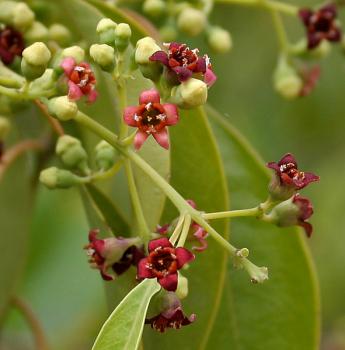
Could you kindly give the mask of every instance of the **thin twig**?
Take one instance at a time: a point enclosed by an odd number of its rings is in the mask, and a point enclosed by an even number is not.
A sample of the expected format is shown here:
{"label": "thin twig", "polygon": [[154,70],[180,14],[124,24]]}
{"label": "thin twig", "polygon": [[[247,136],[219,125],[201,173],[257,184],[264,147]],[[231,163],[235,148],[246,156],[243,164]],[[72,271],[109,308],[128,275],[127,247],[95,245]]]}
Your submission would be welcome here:
{"label": "thin twig", "polygon": [[47,118],[48,122],[51,124],[52,128],[59,136],[63,136],[65,133],[63,128],[61,124],[58,120],[54,118],[49,114],[48,109],[45,104],[43,104],[40,100],[36,99],[34,101],[37,106],[41,111],[43,115]]}

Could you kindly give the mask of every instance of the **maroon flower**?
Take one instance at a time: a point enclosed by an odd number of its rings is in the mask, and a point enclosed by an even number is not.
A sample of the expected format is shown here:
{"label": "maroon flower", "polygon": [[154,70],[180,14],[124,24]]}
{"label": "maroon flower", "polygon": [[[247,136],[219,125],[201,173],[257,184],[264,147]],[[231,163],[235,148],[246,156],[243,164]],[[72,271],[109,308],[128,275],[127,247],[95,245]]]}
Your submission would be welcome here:
{"label": "maroon flower", "polygon": [[194,260],[195,256],[191,252],[186,249],[181,247],[175,248],[174,247],[167,238],[158,238],[160,239],[151,240],[148,245],[149,255],[138,263],[138,279],[153,278],[157,278],[158,281],[163,288],[169,291],[174,291],[177,289],[178,277],[177,271],[183,267],[187,263]]}
{"label": "maroon flower", "polygon": [[11,64],[14,60],[16,56],[21,56],[24,49],[24,42],[22,34],[10,26],[7,26],[0,30],[0,57],[3,63],[7,65]]}
{"label": "maroon flower", "polygon": [[88,97],[88,102],[93,103],[97,98],[98,94],[95,88],[96,80],[95,76],[88,63],[84,62],[77,64],[74,58],[68,57],[62,61],[61,65],[68,80],[69,91],[68,94],[69,99],[74,100],[78,100],[84,95]]}
{"label": "maroon flower", "polygon": [[103,279],[108,281],[114,279],[114,276],[107,271],[111,268],[118,276],[124,272],[132,265],[137,265],[138,261],[145,255],[143,253],[139,248],[134,245],[138,243],[138,238],[118,238],[114,237],[103,239],[98,239],[96,235],[100,234],[98,229],[94,229],[89,232],[89,244],[84,247],[87,251],[89,258],[89,262],[91,267],[99,270]]}
{"label": "maroon flower", "polygon": [[154,89],[141,92],[139,99],[139,106],[130,106],[125,109],[124,114],[124,120],[127,125],[138,128],[134,141],[134,145],[137,150],[139,150],[147,138],[151,135],[154,137],[158,144],[167,149],[169,148],[169,139],[168,132],[166,127],[169,126],[174,125],[178,122],[179,118],[177,107],[173,104],[161,104],[159,92]]}
{"label": "maroon flower", "polygon": [[307,33],[308,49],[312,49],[318,46],[323,39],[333,42],[339,42],[342,36],[340,28],[336,25],[337,10],[335,4],[329,4],[322,7],[316,11],[312,11],[311,9],[301,9],[299,12],[299,16],[302,20],[306,28]]}
{"label": "maroon flower", "polygon": [[300,171],[298,169],[297,163],[293,155],[288,152],[278,163],[274,162],[267,163],[267,167],[273,169],[279,178],[281,186],[289,187],[294,189],[299,190],[307,186],[310,182],[314,182],[319,180],[319,176],[312,173]]}
{"label": "maroon flower", "polygon": [[293,197],[292,201],[298,208],[299,209],[299,213],[297,217],[297,225],[303,227],[308,237],[310,237],[312,234],[313,229],[312,225],[308,222],[305,221],[310,218],[313,213],[313,206],[309,199],[303,197],[298,194],[297,194]]}
{"label": "maroon flower", "polygon": [[163,334],[167,328],[179,329],[183,326],[188,325],[195,321],[197,315],[193,314],[188,318],[184,313],[180,302],[176,297],[177,302],[172,306],[162,312],[156,316],[145,320],[145,324],[150,324],[153,329]]}
{"label": "maroon flower", "polygon": [[162,63],[168,69],[168,73],[171,73],[175,81],[176,86],[180,82],[186,81],[195,74],[199,74],[203,76],[206,84],[210,87],[216,80],[216,75],[213,73],[211,64],[208,55],[201,57],[197,54],[200,52],[196,49],[191,50],[187,45],[174,42],[166,44],[168,51],[156,51],[150,58],[151,61],[156,61]]}

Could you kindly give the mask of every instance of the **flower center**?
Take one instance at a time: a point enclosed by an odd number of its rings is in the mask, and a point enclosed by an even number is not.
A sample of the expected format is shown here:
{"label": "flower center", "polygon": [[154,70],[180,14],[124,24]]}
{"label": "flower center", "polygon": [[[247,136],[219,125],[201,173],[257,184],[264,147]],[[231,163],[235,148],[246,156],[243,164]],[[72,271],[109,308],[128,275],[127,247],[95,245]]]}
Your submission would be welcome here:
{"label": "flower center", "polygon": [[149,134],[157,132],[161,130],[165,125],[166,116],[165,111],[162,105],[158,103],[153,103],[149,103],[141,106],[140,110],[135,114],[134,118],[138,123],[138,128],[145,132]]}
{"label": "flower center", "polygon": [[173,248],[167,247],[161,248],[163,247],[158,247],[148,255],[148,268],[150,268],[157,277],[163,277],[177,271],[177,266],[176,255],[174,254],[175,250]]}
{"label": "flower center", "polygon": [[325,17],[321,17],[321,16],[315,19],[315,24],[314,24],[316,32],[321,32],[326,33],[330,31],[332,25],[332,21]]}
{"label": "flower center", "polygon": [[305,177],[305,173],[301,171],[300,170],[299,172],[294,163],[288,163],[280,166],[280,170],[281,172],[286,174],[291,178],[297,180],[303,180]]}
{"label": "flower center", "polygon": [[169,50],[169,59],[170,65],[175,66],[181,66],[186,67],[197,62],[198,58],[198,49],[191,50],[185,45],[181,45],[181,46],[177,48],[173,48]]}
{"label": "flower center", "polygon": [[85,66],[81,63],[80,65],[75,66],[69,78],[72,81],[77,85],[78,85],[83,92],[83,93],[87,94],[93,87],[94,83],[96,82],[95,77],[91,69],[87,66]]}

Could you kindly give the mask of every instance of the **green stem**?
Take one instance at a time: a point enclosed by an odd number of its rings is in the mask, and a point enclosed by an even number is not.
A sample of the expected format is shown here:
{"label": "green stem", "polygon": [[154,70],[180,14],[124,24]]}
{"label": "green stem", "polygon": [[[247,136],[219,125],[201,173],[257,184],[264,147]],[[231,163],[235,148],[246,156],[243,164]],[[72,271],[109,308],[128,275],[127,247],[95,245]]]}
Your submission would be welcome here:
{"label": "green stem", "polygon": [[90,182],[98,181],[101,180],[105,180],[110,178],[114,176],[121,168],[123,164],[123,161],[121,160],[117,162],[111,167],[111,168],[106,171],[96,173],[90,176]]}
{"label": "green stem", "polygon": [[174,246],[177,240],[180,235],[181,229],[183,225],[184,219],[185,221],[185,216],[183,215],[182,214],[179,218],[175,228],[171,236],[170,237],[170,241]]}
{"label": "green stem", "polygon": [[189,231],[191,223],[191,217],[188,213],[185,217],[184,223],[183,224],[183,228],[177,246],[182,247],[183,247],[187,238]]}
{"label": "green stem", "polygon": [[261,211],[259,206],[254,208],[237,210],[228,211],[211,213],[207,213],[203,214],[203,218],[207,220],[218,219],[224,218],[239,217],[256,216],[260,215]]}
{"label": "green stem", "polygon": [[128,131],[128,125],[124,122],[123,117],[123,113],[127,105],[127,94],[126,83],[122,82],[118,84],[118,90],[120,109],[120,130],[119,135],[120,139],[123,139],[127,137]]}
{"label": "green stem", "polygon": [[125,166],[127,177],[129,190],[133,207],[138,224],[139,230],[139,234],[146,244],[150,239],[150,231],[145,219],[145,217],[142,209],[140,200],[138,192],[136,186],[133,172],[132,167],[129,161],[125,159]]}
{"label": "green stem", "polygon": [[282,52],[287,53],[289,52],[289,43],[285,29],[282,19],[279,13],[276,9],[271,9],[271,14],[273,21],[274,26],[277,34],[279,45]]}

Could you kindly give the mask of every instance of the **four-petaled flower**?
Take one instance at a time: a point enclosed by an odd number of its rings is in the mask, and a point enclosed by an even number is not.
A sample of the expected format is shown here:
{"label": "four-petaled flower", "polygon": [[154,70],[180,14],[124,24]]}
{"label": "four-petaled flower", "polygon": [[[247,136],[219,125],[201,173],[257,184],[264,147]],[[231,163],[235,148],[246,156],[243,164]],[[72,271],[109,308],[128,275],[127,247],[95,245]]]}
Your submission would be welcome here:
{"label": "four-petaled flower", "polygon": [[198,76],[199,75],[203,76],[205,82],[210,88],[216,80],[216,76],[213,72],[209,57],[206,54],[202,57],[198,56],[200,50],[196,49],[191,50],[187,45],[174,42],[164,45],[168,48],[167,52],[163,51],[156,51],[150,58],[151,61],[156,61],[161,63],[167,68],[168,72],[176,84],[187,80],[194,75]]}
{"label": "four-petaled flower", "polygon": [[189,251],[182,247],[174,248],[167,238],[158,238],[160,239],[151,240],[148,245],[149,255],[138,263],[138,279],[153,278],[157,278],[158,281],[163,288],[169,291],[174,291],[177,289],[178,279],[178,275],[177,271],[183,267],[187,263],[191,262],[196,257]]}
{"label": "four-petaled flower", "polygon": [[11,64],[14,60],[16,56],[21,56],[24,49],[24,42],[22,34],[10,26],[7,26],[0,30],[0,57],[3,63],[7,65]]}
{"label": "four-petaled flower", "polygon": [[119,275],[125,272],[131,265],[136,266],[139,261],[144,255],[142,251],[136,246],[139,240],[138,238],[119,238],[113,237],[102,239],[98,239],[96,235],[100,234],[98,229],[94,229],[89,232],[89,244],[84,247],[87,251],[89,258],[89,262],[91,267],[99,270],[103,279],[107,281],[114,279],[114,275],[108,272],[110,269]]}
{"label": "four-petaled flower", "polygon": [[316,11],[312,11],[311,9],[302,9],[299,11],[299,15],[303,22],[306,28],[307,33],[308,49],[312,49],[318,46],[323,39],[333,42],[336,42],[340,41],[342,36],[341,31],[336,22],[337,12],[336,6],[333,4],[329,4],[322,7]]}
{"label": "four-petaled flower", "polygon": [[277,163],[275,162],[269,162],[266,167],[273,169],[280,180],[280,185],[284,186],[291,187],[296,190],[300,190],[309,184],[309,183],[314,182],[319,180],[319,176],[312,173],[308,172],[299,171],[295,158],[292,154],[288,153]]}
{"label": "four-petaled flower", "polygon": [[309,199],[301,196],[297,194],[293,196],[292,201],[298,208],[299,209],[299,213],[296,219],[297,221],[297,225],[303,227],[308,237],[310,237],[312,234],[313,229],[312,225],[308,222],[305,221],[310,218],[313,213],[313,206]]}
{"label": "four-petaled flower", "polygon": [[94,102],[97,98],[98,94],[95,89],[96,79],[94,74],[89,64],[85,62],[82,62],[77,64],[74,58],[68,57],[62,61],[61,65],[68,80],[68,84],[69,90],[68,95],[69,99],[74,101],[79,100],[82,96],[86,96],[89,103]]}
{"label": "four-petaled flower", "polygon": [[141,92],[139,99],[139,106],[130,106],[125,109],[124,114],[124,120],[127,125],[138,128],[134,141],[134,145],[137,150],[139,150],[147,138],[151,135],[154,137],[158,144],[167,149],[169,148],[169,138],[167,128],[167,126],[175,125],[179,119],[177,107],[173,104],[161,104],[159,92],[154,89]]}
{"label": "four-petaled flower", "polygon": [[156,316],[145,320],[145,324],[150,324],[153,329],[163,334],[167,328],[179,329],[183,326],[188,325],[195,321],[197,315],[193,314],[188,317],[183,312],[181,303],[175,296],[176,300],[170,307],[164,310]]}

